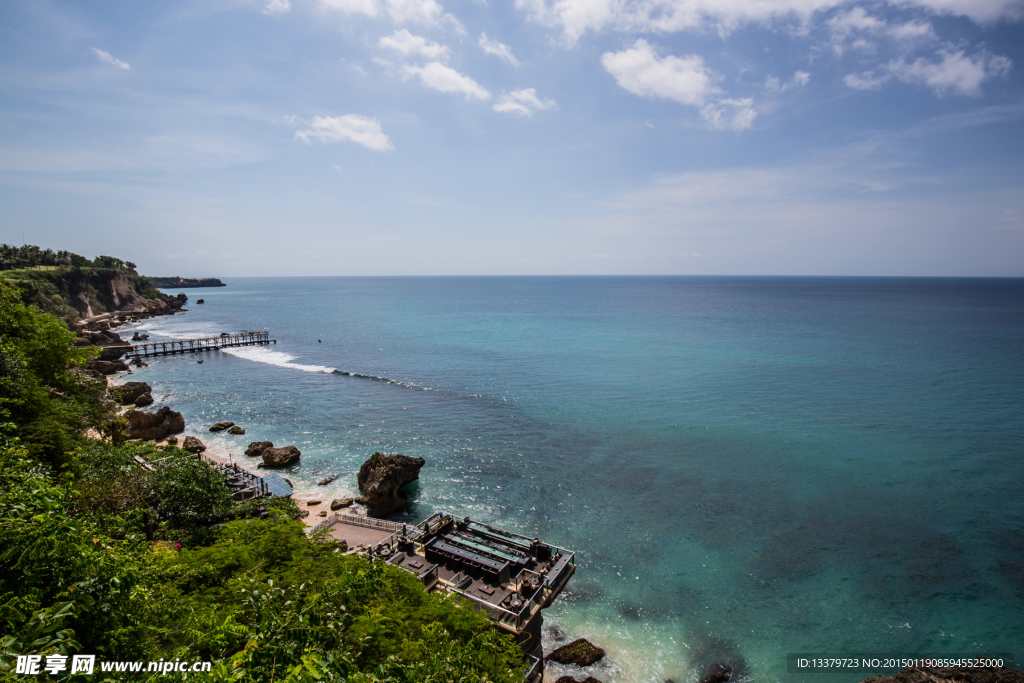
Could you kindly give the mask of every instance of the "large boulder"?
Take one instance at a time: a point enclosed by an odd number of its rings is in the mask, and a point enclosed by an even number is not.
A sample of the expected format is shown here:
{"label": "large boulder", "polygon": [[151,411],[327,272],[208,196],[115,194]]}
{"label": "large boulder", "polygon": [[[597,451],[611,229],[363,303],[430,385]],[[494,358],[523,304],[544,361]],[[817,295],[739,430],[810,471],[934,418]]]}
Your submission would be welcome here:
{"label": "large boulder", "polygon": [[128,370],[128,366],[124,361],[120,360],[107,361],[94,359],[88,362],[86,367],[103,375],[109,375]]}
{"label": "large boulder", "polygon": [[140,396],[133,402],[136,407],[144,407],[153,404],[155,401],[150,393],[147,393]]}
{"label": "large boulder", "polygon": [[247,432],[243,428],[237,425],[234,425],[227,430],[227,433],[233,435],[243,435]]}
{"label": "large boulder", "polygon": [[126,414],[129,430],[129,438],[151,440],[159,439],[169,434],[184,432],[184,420],[181,413],[176,412],[165,406],[156,412],[152,413],[134,410]]}
{"label": "large boulder", "polygon": [[418,479],[418,473],[425,463],[423,458],[406,456],[398,454],[386,456],[381,453],[374,453],[360,468],[357,479],[361,495],[356,501],[367,506],[370,515],[378,517],[387,515],[404,509],[407,501],[399,493],[399,489],[409,483]]}
{"label": "large boulder", "polygon": [[133,382],[127,382],[117,387],[113,388],[112,392],[116,395],[119,401],[123,405],[133,404],[140,397],[147,394],[151,394],[152,388],[148,383],[131,381]]}
{"label": "large boulder", "polygon": [[346,496],[345,497],[337,498],[333,499],[330,504],[330,509],[333,511],[347,507],[350,507],[354,502],[354,498]]}
{"label": "large boulder", "polygon": [[284,467],[298,461],[301,454],[300,450],[294,446],[287,446],[278,448],[266,448],[261,453],[263,461],[260,466],[268,468],[275,468]]}
{"label": "large boulder", "polygon": [[273,443],[268,441],[251,442],[244,453],[247,456],[253,457],[262,455],[263,451],[269,448],[273,448]]}
{"label": "large boulder", "polygon": [[602,659],[605,655],[605,651],[583,638],[579,638],[566,645],[557,648],[545,658],[563,664],[575,664],[581,667],[588,666]]}
{"label": "large boulder", "polygon": [[206,448],[202,441],[193,436],[186,436],[181,449],[197,454],[206,450]]}

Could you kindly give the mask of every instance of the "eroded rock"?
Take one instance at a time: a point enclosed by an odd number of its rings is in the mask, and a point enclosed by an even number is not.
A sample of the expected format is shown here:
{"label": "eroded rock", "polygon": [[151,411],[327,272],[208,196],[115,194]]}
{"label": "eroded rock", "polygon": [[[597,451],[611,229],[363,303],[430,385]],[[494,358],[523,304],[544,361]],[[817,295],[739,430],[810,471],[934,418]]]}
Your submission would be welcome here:
{"label": "eroded rock", "polygon": [[260,456],[265,449],[273,447],[273,443],[269,441],[260,441],[256,442],[251,442],[244,452],[245,455],[251,457]]}
{"label": "eroded rock", "polygon": [[227,430],[228,434],[235,435],[243,435],[247,432],[241,426],[234,425]]}
{"label": "eroded rock", "polygon": [[193,436],[186,436],[181,449],[197,454],[206,450],[206,448],[202,441]]}
{"label": "eroded rock", "polygon": [[564,664],[574,664],[581,667],[588,666],[602,659],[605,655],[605,651],[583,638],[579,638],[551,652],[545,659]]}
{"label": "eroded rock", "polygon": [[216,423],[209,428],[209,432],[218,432],[226,430],[235,425],[235,423],[228,421]]}
{"label": "eroded rock", "polygon": [[166,406],[153,413],[136,410],[129,411],[126,416],[128,422],[129,438],[135,439],[154,440],[162,438],[167,435],[184,431],[184,420],[181,413],[173,411]]}
{"label": "eroded rock", "polygon": [[344,508],[349,507],[354,503],[354,499],[351,497],[343,497],[339,498],[336,498],[331,501],[330,508],[333,511]]}
{"label": "eroded rock", "polygon": [[151,394],[152,387],[144,382],[131,381],[123,384],[117,387],[112,388],[112,392],[117,398],[122,405],[126,405],[133,404],[140,397],[147,394]]}
{"label": "eroded rock", "polygon": [[286,446],[278,448],[267,448],[263,450],[261,454],[263,461],[261,465],[267,468],[275,468],[284,467],[297,462],[300,458],[301,452],[296,446]]}
{"label": "eroded rock", "polygon": [[418,473],[425,463],[423,458],[406,456],[398,454],[386,456],[381,453],[374,453],[360,468],[357,479],[361,495],[356,501],[367,506],[370,515],[378,517],[387,515],[404,509],[406,505],[406,499],[398,493],[402,486],[418,479]]}

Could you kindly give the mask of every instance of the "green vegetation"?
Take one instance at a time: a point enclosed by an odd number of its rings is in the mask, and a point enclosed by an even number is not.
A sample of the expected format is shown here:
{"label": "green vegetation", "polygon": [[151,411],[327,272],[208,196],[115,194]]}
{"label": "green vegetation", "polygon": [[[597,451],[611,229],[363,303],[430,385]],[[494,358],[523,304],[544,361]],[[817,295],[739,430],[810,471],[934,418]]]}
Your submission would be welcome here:
{"label": "green vegetation", "polygon": [[[459,600],[426,593],[414,578],[388,565],[344,555],[329,538],[308,539],[293,502],[286,499],[240,504],[232,501],[217,472],[186,452],[173,447],[87,438],[86,431],[117,422],[103,383],[85,380],[75,371],[96,349],[76,349],[65,326],[55,318],[25,305],[12,284],[0,283],[0,680],[25,680],[13,670],[19,654],[97,654],[97,661],[175,659],[214,662],[211,673],[187,673],[191,680],[383,683],[510,682],[522,679],[521,654],[510,638],[493,630],[485,616]],[[113,680],[155,680],[187,675],[118,674]],[[61,680],[106,680],[98,668],[95,676],[58,674]],[[43,673],[34,680],[56,680]]]}

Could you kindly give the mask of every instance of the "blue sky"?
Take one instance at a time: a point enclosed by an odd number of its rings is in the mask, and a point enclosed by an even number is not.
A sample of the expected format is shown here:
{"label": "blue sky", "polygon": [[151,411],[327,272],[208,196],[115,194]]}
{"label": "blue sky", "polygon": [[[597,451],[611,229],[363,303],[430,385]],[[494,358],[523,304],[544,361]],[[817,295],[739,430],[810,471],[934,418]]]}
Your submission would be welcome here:
{"label": "blue sky", "polygon": [[0,5],[0,241],[123,256],[153,275],[656,274],[1024,275],[1024,0],[912,0],[868,2],[801,0],[296,0],[72,3],[10,0]]}

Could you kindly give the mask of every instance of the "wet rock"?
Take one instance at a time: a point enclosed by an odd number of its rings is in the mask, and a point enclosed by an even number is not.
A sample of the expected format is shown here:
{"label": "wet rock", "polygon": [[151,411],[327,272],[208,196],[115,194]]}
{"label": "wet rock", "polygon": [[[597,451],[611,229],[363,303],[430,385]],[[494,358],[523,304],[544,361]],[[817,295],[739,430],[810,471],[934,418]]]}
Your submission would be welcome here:
{"label": "wet rock", "polygon": [[707,669],[701,683],[727,683],[733,679],[733,670],[731,666],[719,664],[712,664]]}
{"label": "wet rock", "polygon": [[126,416],[128,423],[129,438],[134,439],[154,440],[160,439],[169,434],[184,432],[184,420],[181,413],[176,412],[165,406],[153,414],[136,410],[129,411]]}
{"label": "wet rock", "polygon": [[300,459],[301,452],[296,446],[286,446],[279,448],[267,448],[263,450],[261,454],[263,461],[261,465],[267,468],[275,468],[284,467],[296,462]]}
{"label": "wet rock", "polygon": [[548,655],[545,659],[564,664],[575,664],[581,667],[588,666],[602,659],[605,655],[605,651],[583,638],[579,638],[566,645],[558,648]]}
{"label": "wet rock", "polygon": [[959,667],[937,668],[921,667],[923,668],[905,668],[892,677],[878,675],[865,679],[860,683],[1024,683],[1024,673],[1007,667],[975,668]]}
{"label": "wet rock", "polygon": [[133,404],[140,397],[147,394],[150,394],[152,390],[151,386],[144,382],[130,381],[112,389],[112,393],[116,396],[118,401],[123,405]]}
{"label": "wet rock", "polygon": [[356,502],[366,505],[371,516],[379,517],[403,510],[406,506],[406,499],[399,494],[399,488],[419,478],[418,473],[425,463],[423,458],[405,456],[398,454],[387,456],[375,452],[360,468],[357,479],[361,495]]}
{"label": "wet rock", "polygon": [[324,486],[329,484],[335,480],[339,476],[337,474],[333,474],[326,477],[318,482],[318,486]]}
{"label": "wet rock", "polygon": [[565,631],[560,627],[556,625],[553,625],[547,629],[550,636],[557,642],[564,641],[567,635]]}
{"label": "wet rock", "polygon": [[321,504],[323,502],[320,500],[309,500],[311,501],[307,501],[307,506],[316,506]]}
{"label": "wet rock", "polygon": [[320,517],[326,517],[328,514],[329,513],[325,510],[323,510],[318,513],[319,518]]}
{"label": "wet rock", "polygon": [[273,443],[269,441],[260,441],[256,442],[251,442],[244,453],[247,456],[253,457],[260,456],[265,449],[273,447]]}
{"label": "wet rock", "polygon": [[205,300],[201,298],[196,301],[197,304],[204,304],[205,302]]}
{"label": "wet rock", "polygon": [[697,680],[701,683],[724,683],[728,681],[736,681],[747,677],[748,669],[745,660],[733,643],[723,638],[715,636],[698,638],[692,645],[691,654],[691,665],[698,673]]}
{"label": "wet rock", "polygon": [[354,499],[351,497],[342,497],[333,499],[330,504],[330,508],[332,511],[348,507],[354,503]]}
{"label": "wet rock", "polygon": [[241,427],[236,425],[232,426],[227,430],[228,434],[235,435],[243,435],[247,432]]}
{"label": "wet rock", "polygon": [[154,404],[154,399],[150,393],[146,393],[135,399],[134,404],[137,407],[143,407]]}
{"label": "wet rock", "polygon": [[584,679],[576,679],[572,676],[568,675],[565,675],[558,678],[555,683],[602,683],[602,681],[591,676],[588,676]]}
{"label": "wet rock", "polygon": [[209,432],[218,432],[226,430],[235,425],[235,423],[228,421],[216,423],[209,428]]}
{"label": "wet rock", "polygon": [[197,454],[206,450],[206,448],[202,441],[193,436],[186,436],[181,449]]}

